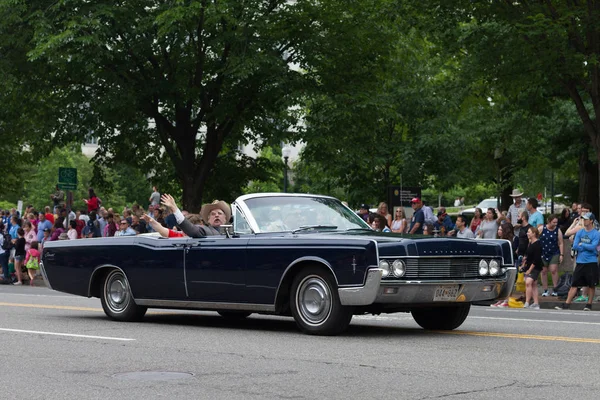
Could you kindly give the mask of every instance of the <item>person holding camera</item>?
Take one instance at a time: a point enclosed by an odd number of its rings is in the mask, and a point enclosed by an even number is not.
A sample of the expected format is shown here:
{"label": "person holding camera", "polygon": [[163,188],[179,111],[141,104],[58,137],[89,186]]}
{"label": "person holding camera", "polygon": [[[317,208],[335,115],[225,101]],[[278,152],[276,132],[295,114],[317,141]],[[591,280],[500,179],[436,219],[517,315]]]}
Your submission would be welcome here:
{"label": "person holding camera", "polygon": [[598,252],[597,248],[600,243],[600,232],[594,228],[594,218],[592,212],[586,212],[581,215],[584,225],[584,229],[579,230],[575,236],[573,247],[577,252],[576,265],[573,275],[573,282],[568,294],[566,302],[554,308],[561,310],[569,309],[572,301],[577,292],[578,287],[587,287],[587,303],[583,311],[591,311],[596,286],[599,282],[598,260],[597,262]]}

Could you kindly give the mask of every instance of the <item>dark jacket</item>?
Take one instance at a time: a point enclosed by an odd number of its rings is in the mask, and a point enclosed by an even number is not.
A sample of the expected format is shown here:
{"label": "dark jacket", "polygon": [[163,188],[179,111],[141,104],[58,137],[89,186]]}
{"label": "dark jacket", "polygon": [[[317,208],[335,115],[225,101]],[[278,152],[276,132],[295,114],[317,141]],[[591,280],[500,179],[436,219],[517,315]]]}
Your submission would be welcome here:
{"label": "dark jacket", "polygon": [[184,233],[190,237],[196,238],[203,237],[207,236],[220,235],[219,230],[211,226],[194,225],[187,219],[185,219],[178,225]]}

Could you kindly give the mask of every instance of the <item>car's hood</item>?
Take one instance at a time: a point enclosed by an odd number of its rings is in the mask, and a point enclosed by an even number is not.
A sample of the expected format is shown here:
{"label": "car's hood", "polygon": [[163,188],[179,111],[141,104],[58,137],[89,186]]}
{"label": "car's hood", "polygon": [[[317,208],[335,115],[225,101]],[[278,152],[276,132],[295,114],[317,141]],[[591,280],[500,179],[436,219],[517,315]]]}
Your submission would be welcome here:
{"label": "car's hood", "polygon": [[[372,240],[377,242],[379,257],[405,256],[456,257],[473,256],[500,257],[504,254],[512,254],[510,241],[502,240],[480,240],[449,237],[437,237],[418,235],[407,235],[388,233],[361,231],[351,231],[343,232],[330,232],[301,233],[296,235],[311,239],[351,238]],[[512,264],[512,259],[506,258],[504,264]]]}

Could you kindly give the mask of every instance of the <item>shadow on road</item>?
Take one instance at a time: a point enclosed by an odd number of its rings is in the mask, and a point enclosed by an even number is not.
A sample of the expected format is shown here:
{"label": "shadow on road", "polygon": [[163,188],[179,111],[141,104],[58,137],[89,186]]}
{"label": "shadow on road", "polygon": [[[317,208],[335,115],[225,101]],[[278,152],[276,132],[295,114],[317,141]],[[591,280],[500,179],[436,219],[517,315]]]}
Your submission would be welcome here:
{"label": "shadow on road", "polygon": [[[180,314],[176,312],[162,312],[153,310],[148,313],[140,324],[151,324],[167,326],[191,327],[225,329],[248,330],[302,334],[291,317],[289,318],[254,314],[248,318],[236,320],[206,313],[198,314],[188,312]],[[363,320],[354,320],[347,330],[339,336],[348,337],[374,338],[378,339],[392,335],[404,337],[418,337],[435,335],[434,331],[428,331],[415,327],[390,326],[381,321],[367,322]],[[126,322],[113,321],[101,314],[89,315],[70,316],[67,318],[85,319],[98,321],[104,320],[108,323],[118,323],[125,324]]]}

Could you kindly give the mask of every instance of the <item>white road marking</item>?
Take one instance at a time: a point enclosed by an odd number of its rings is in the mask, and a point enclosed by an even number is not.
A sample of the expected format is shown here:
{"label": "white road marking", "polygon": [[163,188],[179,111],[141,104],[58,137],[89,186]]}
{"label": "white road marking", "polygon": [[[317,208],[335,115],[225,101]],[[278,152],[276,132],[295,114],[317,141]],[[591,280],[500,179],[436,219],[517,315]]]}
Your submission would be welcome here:
{"label": "white road marking", "polygon": [[62,336],[71,337],[90,339],[110,340],[123,341],[134,341],[137,339],[129,338],[105,337],[101,336],[94,336],[88,335],[74,334],[51,332],[39,331],[25,330],[4,328],[0,328],[0,331],[20,333],[26,333],[44,335]]}
{"label": "white road marking", "polygon": [[552,309],[531,310],[523,309],[509,309],[503,308],[499,309],[495,308],[489,308],[484,310],[487,312],[498,313],[504,312],[511,313],[523,313],[532,314],[559,315],[576,315],[580,316],[584,315],[588,318],[600,317],[600,312],[595,311],[593,312],[585,312],[582,310],[573,310],[569,311],[565,310],[563,311]]}

